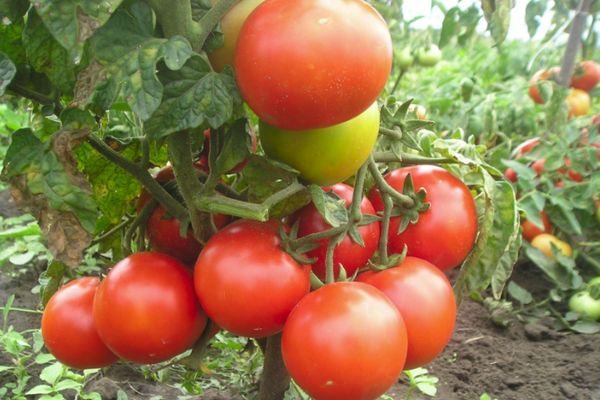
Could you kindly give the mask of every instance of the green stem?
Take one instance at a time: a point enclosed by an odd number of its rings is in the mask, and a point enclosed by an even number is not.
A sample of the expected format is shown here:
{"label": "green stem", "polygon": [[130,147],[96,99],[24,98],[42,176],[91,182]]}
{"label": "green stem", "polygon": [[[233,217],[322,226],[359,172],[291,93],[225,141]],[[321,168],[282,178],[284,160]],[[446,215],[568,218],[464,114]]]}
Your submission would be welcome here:
{"label": "green stem", "polygon": [[326,272],[326,281],[325,279],[326,284],[330,284],[335,282],[335,278],[333,258],[334,252],[337,246],[345,236],[347,232],[342,232],[337,235],[329,239],[327,247],[325,262]]}
{"label": "green stem", "polygon": [[375,180],[378,187],[381,193],[387,193],[404,208],[410,208],[414,207],[414,203],[413,199],[405,195],[398,192],[387,183],[378,168],[374,159],[373,155],[371,155],[369,161],[369,170],[371,174]]}
{"label": "green stem", "polygon": [[[14,312],[12,311],[17,312],[35,314],[43,314],[43,311],[38,310],[34,310],[21,308],[10,307],[7,311]],[[1,311],[2,310],[5,310],[5,306],[0,306]]]}
{"label": "green stem", "polygon": [[258,398],[260,400],[282,400],[290,384],[291,379],[283,361],[281,349],[281,341],[282,333],[268,337],[264,354],[264,365],[263,372],[261,376]]}
{"label": "green stem", "polygon": [[88,140],[89,144],[107,159],[123,169],[139,181],[153,197],[166,209],[169,214],[182,221],[188,219],[188,213],[184,206],[174,198],[149,174],[147,170],[141,168],[127,159],[104,143],[102,140],[94,135],[89,135]]}
{"label": "green stem", "polygon": [[567,44],[561,65],[561,68],[558,81],[561,86],[568,87],[570,83],[570,79],[573,73],[576,57],[581,43],[580,42],[585,26],[585,22],[588,15],[589,10],[591,6],[592,0],[581,0],[579,7],[572,23]]}
{"label": "green stem", "polygon": [[199,41],[199,35],[200,27],[192,18],[191,0],[174,0],[170,1],[158,0],[148,0],[148,2],[155,13],[158,22],[162,28],[164,36],[168,38],[176,35],[180,35],[186,38],[191,43],[192,47],[195,51],[199,51],[203,45]]}
{"label": "green stem", "polygon": [[360,222],[362,216],[361,209],[361,205],[364,194],[364,186],[367,170],[368,172],[368,161],[361,166],[356,175],[355,183],[353,193],[353,197],[351,206],[350,211],[350,220],[356,222]]}
{"label": "green stem", "polygon": [[[140,227],[145,227],[146,224],[157,204],[156,200],[152,199],[146,204],[133,221],[125,233],[123,238],[122,245],[123,250],[126,255],[132,254],[131,245],[131,241],[134,234],[136,230]],[[143,239],[143,230],[140,234]],[[137,250],[140,251],[139,247]]]}
{"label": "green stem", "polygon": [[347,232],[347,225],[343,225],[338,227],[315,233],[295,239],[294,238],[292,248],[297,249],[303,246],[320,240],[330,238],[336,235]]}
{"label": "green stem", "polygon": [[[205,243],[211,235],[210,219],[210,215],[203,213],[196,207],[195,196],[203,191],[203,185],[198,181],[193,164],[191,140],[190,135],[188,131],[181,131],[170,135],[167,140],[169,151],[169,158],[172,164],[178,188],[188,208],[190,221],[196,238],[200,243]],[[189,218],[182,219],[178,218],[181,223]]]}
{"label": "green stem", "polygon": [[390,137],[397,140],[401,140],[403,135],[402,131],[398,129],[391,129],[383,127],[380,127],[379,131],[380,133]]}
{"label": "green stem", "polygon": [[91,246],[101,242],[111,236],[118,231],[131,222],[131,217],[127,216],[127,218],[119,223],[119,224],[115,226],[105,233],[95,239],[91,242]]}
{"label": "green stem", "polygon": [[390,93],[390,95],[393,95],[397,89],[402,79],[406,72],[404,69],[401,69],[397,77],[392,89]]}
{"label": "green stem", "polygon": [[393,204],[391,196],[387,193],[381,193],[382,198],[384,203],[384,211],[383,218],[381,226],[381,230],[379,244],[379,252],[380,264],[387,265],[389,261],[387,247],[388,245],[389,229]]}
{"label": "green stem", "polygon": [[221,0],[216,4],[203,16],[199,22],[200,30],[199,34],[197,39],[199,47],[201,48],[211,32],[220,21],[223,16],[238,0]]}
{"label": "green stem", "polygon": [[150,163],[150,150],[148,141],[146,137],[142,136],[140,139],[141,146],[142,152],[142,159],[140,163],[140,167],[145,170],[149,169]]}
{"label": "green stem", "polygon": [[34,101],[43,105],[54,105],[54,114],[59,115],[63,108],[59,101],[45,95],[32,90],[21,85],[15,82],[11,82],[7,89],[15,94],[28,99]]}
{"label": "green stem", "polygon": [[390,151],[384,152],[375,152],[373,155],[374,161],[384,163],[396,162],[400,162],[405,165],[435,164],[442,164],[457,163],[457,161],[453,159],[440,157],[436,158],[425,157],[417,155],[405,153],[401,153],[399,156]]}
{"label": "green stem", "polygon": [[179,363],[184,365],[194,370],[199,370],[201,366],[204,357],[208,348],[208,344],[212,338],[212,331],[214,326],[214,322],[209,319],[200,338],[196,342],[194,346],[190,355],[179,361]]}

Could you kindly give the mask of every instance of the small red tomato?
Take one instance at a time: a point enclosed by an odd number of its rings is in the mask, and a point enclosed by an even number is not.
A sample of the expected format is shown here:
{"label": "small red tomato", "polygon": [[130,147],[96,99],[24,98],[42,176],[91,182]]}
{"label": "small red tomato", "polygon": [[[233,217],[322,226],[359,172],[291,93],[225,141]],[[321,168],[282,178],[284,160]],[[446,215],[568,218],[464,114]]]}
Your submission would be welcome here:
{"label": "small red tomato", "polygon": [[517,182],[518,178],[518,174],[517,173],[514,169],[510,168],[507,168],[504,173],[505,178],[512,182]]}
{"label": "small red tomato", "polygon": [[403,262],[396,266],[377,273],[369,272],[359,275],[358,280],[374,286],[385,294],[394,304],[400,312],[406,325],[408,346],[405,369],[412,369],[420,367],[434,360],[437,355],[441,353],[449,341],[453,333],[456,319],[456,303],[453,289],[447,277],[434,265],[424,260],[414,257],[406,257]]}
{"label": "small red tomato", "polygon": [[280,239],[277,228],[274,224],[247,220],[239,220],[224,228],[210,238],[197,260],[194,273],[195,289],[201,304],[209,317],[222,328],[240,336],[253,337],[263,337],[273,335],[282,329],[286,319],[292,309],[310,290],[310,267],[300,265],[280,247]]}
{"label": "small red tomato", "polygon": [[93,301],[100,281],[97,277],[84,277],[72,281],[58,290],[51,298],[45,308],[42,319],[41,328],[44,342],[49,351],[62,363],[72,368],[84,369],[89,368],[99,368],[107,366],[115,362],[118,358],[102,341],[96,330],[92,316]]}
{"label": "small red tomato", "polygon": [[532,165],[533,170],[535,171],[538,176],[541,176],[544,169],[545,161],[545,159],[538,159],[540,160],[536,160]]}
{"label": "small red tomato", "polygon": [[[379,222],[374,222],[367,225],[360,226],[358,230],[364,242],[364,246],[356,244],[348,234],[335,249],[333,256],[334,275],[337,279],[342,264],[349,277],[359,268],[364,266],[377,249],[380,233]],[[299,211],[296,215],[299,225],[298,236],[301,237],[326,230],[331,228],[319,213],[314,204],[309,204]],[[319,247],[307,253],[308,257],[317,259],[313,266],[313,271],[320,279],[325,279],[326,275],[325,261],[329,239],[319,240]],[[332,186],[322,188],[327,192],[332,191],[343,199],[347,208],[351,205],[353,194],[353,187],[341,183]],[[365,196],[361,203],[361,212],[366,215],[375,215],[375,211],[370,201]]]}
{"label": "small red tomato", "polygon": [[526,241],[530,242],[538,235],[544,233],[552,233],[553,227],[546,213],[543,211],[539,214],[542,221],[543,229],[539,228],[539,227],[528,220],[523,220],[522,223],[523,237]]}
{"label": "small red tomato", "polygon": [[111,270],[98,289],[94,300],[93,313],[94,323],[101,338],[114,353],[127,360],[138,363],[149,364],[167,360],[190,348],[200,336],[206,324],[206,317],[195,296],[191,272],[178,260],[163,254],[151,252],[143,252],[134,254],[118,262]]}
{"label": "small red tomato", "polygon": [[600,81],[600,64],[592,60],[587,60],[578,64],[575,68],[574,73],[571,79],[571,87],[583,90],[588,92],[595,88]]}

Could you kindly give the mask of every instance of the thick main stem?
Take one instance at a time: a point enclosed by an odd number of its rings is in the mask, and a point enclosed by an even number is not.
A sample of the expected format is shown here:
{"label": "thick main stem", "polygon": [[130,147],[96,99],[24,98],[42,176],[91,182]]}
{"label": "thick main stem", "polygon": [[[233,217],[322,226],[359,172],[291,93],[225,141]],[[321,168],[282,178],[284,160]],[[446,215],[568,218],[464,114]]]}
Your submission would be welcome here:
{"label": "thick main stem", "polygon": [[561,69],[559,77],[559,84],[564,87],[568,87],[572,76],[575,64],[575,59],[580,46],[581,38],[585,27],[585,23],[589,10],[591,6],[592,0],[582,0],[578,8],[577,13],[572,23],[566,50],[562,60]]}
{"label": "thick main stem", "polygon": [[194,50],[199,51],[202,46],[198,47],[198,36],[200,28],[198,24],[192,18],[191,0],[176,0],[172,1],[156,0],[148,0],[151,7],[155,12],[158,22],[162,28],[163,33],[165,37],[169,37],[179,35],[186,37],[191,43]]}
{"label": "thick main stem", "polygon": [[268,337],[264,355],[264,367],[260,382],[259,395],[258,400],[282,400],[290,384],[291,379],[283,361],[281,349],[281,341],[282,333]]}

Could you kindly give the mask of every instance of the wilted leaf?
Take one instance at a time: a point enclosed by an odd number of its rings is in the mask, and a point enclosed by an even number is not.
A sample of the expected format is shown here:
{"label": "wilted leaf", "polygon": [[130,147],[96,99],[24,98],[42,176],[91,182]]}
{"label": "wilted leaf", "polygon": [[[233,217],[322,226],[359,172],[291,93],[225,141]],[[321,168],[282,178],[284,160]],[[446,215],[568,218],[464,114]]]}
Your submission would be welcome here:
{"label": "wilted leaf", "polygon": [[496,44],[499,45],[503,43],[507,36],[510,24],[511,11],[513,6],[513,0],[482,0],[482,6],[486,20],[488,24],[488,28]]}

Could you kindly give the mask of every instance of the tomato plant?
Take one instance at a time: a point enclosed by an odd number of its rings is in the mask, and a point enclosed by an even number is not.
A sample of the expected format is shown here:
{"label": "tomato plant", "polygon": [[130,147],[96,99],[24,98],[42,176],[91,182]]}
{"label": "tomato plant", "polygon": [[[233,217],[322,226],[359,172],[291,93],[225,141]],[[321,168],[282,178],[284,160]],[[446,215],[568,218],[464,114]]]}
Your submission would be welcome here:
{"label": "tomato plant", "polygon": [[571,87],[582,90],[588,92],[595,88],[600,81],[600,64],[592,60],[587,60],[576,65],[573,75],[571,79]]}
{"label": "tomato plant", "polygon": [[261,120],[259,130],[261,143],[267,155],[284,162],[299,170],[303,178],[312,183],[320,185],[329,185],[340,182],[352,176],[365,161],[373,148],[379,131],[380,117],[377,103],[373,103],[370,107],[359,115],[343,123],[324,128],[295,131],[280,129]]}
{"label": "tomato plant", "polygon": [[[466,257],[472,249],[477,233],[477,214],[474,201],[469,190],[464,183],[447,171],[437,166],[421,165],[397,169],[384,176],[387,183],[397,190],[402,191],[406,178],[410,174],[416,191],[422,187],[427,193],[425,201],[430,203],[430,209],[420,214],[417,224],[410,224],[403,232],[399,233],[400,217],[396,217],[391,219],[388,241],[388,249],[394,253],[402,253],[404,245],[408,245],[408,255],[424,259],[432,263],[442,270],[446,270],[458,266]],[[376,211],[383,211],[383,202],[377,189],[372,191],[369,197]]]}
{"label": "tomato plant", "polygon": [[364,400],[375,399],[391,387],[397,380],[405,363],[407,344],[406,328],[399,312],[385,295],[372,286],[358,282],[341,282],[325,286],[309,294],[299,302],[290,315],[284,327],[281,346],[284,362],[292,378],[312,397],[325,400],[360,399]]}
{"label": "tomato plant", "polygon": [[[212,66],[216,71],[221,72],[227,64],[233,66],[236,43],[242,26],[248,16],[257,6],[261,4],[264,0],[241,0],[232,6],[228,12],[221,18],[221,29],[223,32],[224,41],[223,46],[208,53],[208,56]],[[210,0],[213,5],[217,3],[217,0]]]}
{"label": "tomato plant", "polygon": [[245,220],[240,220],[229,225],[214,235],[206,244],[195,265],[194,278],[196,292],[202,306],[208,316],[224,329],[238,335],[250,337],[264,337],[279,332],[291,310],[310,290],[310,267],[300,265],[281,249],[277,228],[274,224]]}
{"label": "tomato plant", "polygon": [[412,369],[420,367],[429,363],[444,349],[453,334],[456,317],[456,303],[452,287],[446,276],[434,265],[424,260],[414,257],[407,257],[398,265],[380,272],[369,271],[358,276],[358,281],[372,285],[383,292],[394,304],[400,312],[406,325],[408,347],[405,369]]}
{"label": "tomato plant", "polygon": [[243,97],[255,113],[266,123],[283,129],[298,130],[321,128],[341,123],[355,117],[368,108],[380,94],[390,73],[392,62],[392,43],[385,21],[371,5],[359,0],[301,0],[290,2],[283,0],[271,0],[255,10],[244,23],[238,39],[235,57],[236,78]]}
{"label": "tomato plant", "polygon": [[138,363],[155,363],[167,360],[181,353],[191,347],[201,334],[206,324],[206,317],[199,305],[195,295],[191,273],[178,260],[153,251],[134,254],[118,262],[111,270],[98,289],[94,300],[93,311],[94,323],[100,337],[112,351],[120,357]]}
{"label": "tomato plant", "polygon": [[[333,254],[333,263],[335,278],[339,273],[341,264],[344,268],[348,276],[352,276],[358,268],[364,267],[377,248],[380,232],[379,221],[358,227],[358,231],[364,242],[364,246],[354,242],[348,234],[336,247]],[[295,216],[298,223],[298,236],[301,237],[332,228],[323,218],[313,204],[309,204],[298,212]],[[307,253],[308,258],[317,258],[312,265],[313,272],[321,279],[326,279],[326,268],[325,261],[329,239],[321,239],[319,247]],[[341,183],[332,186],[323,188],[326,192],[333,192],[344,200],[346,208],[351,205],[354,190],[350,186]],[[362,198],[360,209],[362,214],[375,215],[375,211],[368,198]]]}
{"label": "tomato plant", "polygon": [[100,280],[94,277],[85,277],[73,280],[57,291],[46,305],[41,323],[44,342],[49,351],[61,362],[71,367],[80,369],[105,367],[117,361],[118,357],[110,351],[100,338],[96,330],[92,316],[93,302]]}

